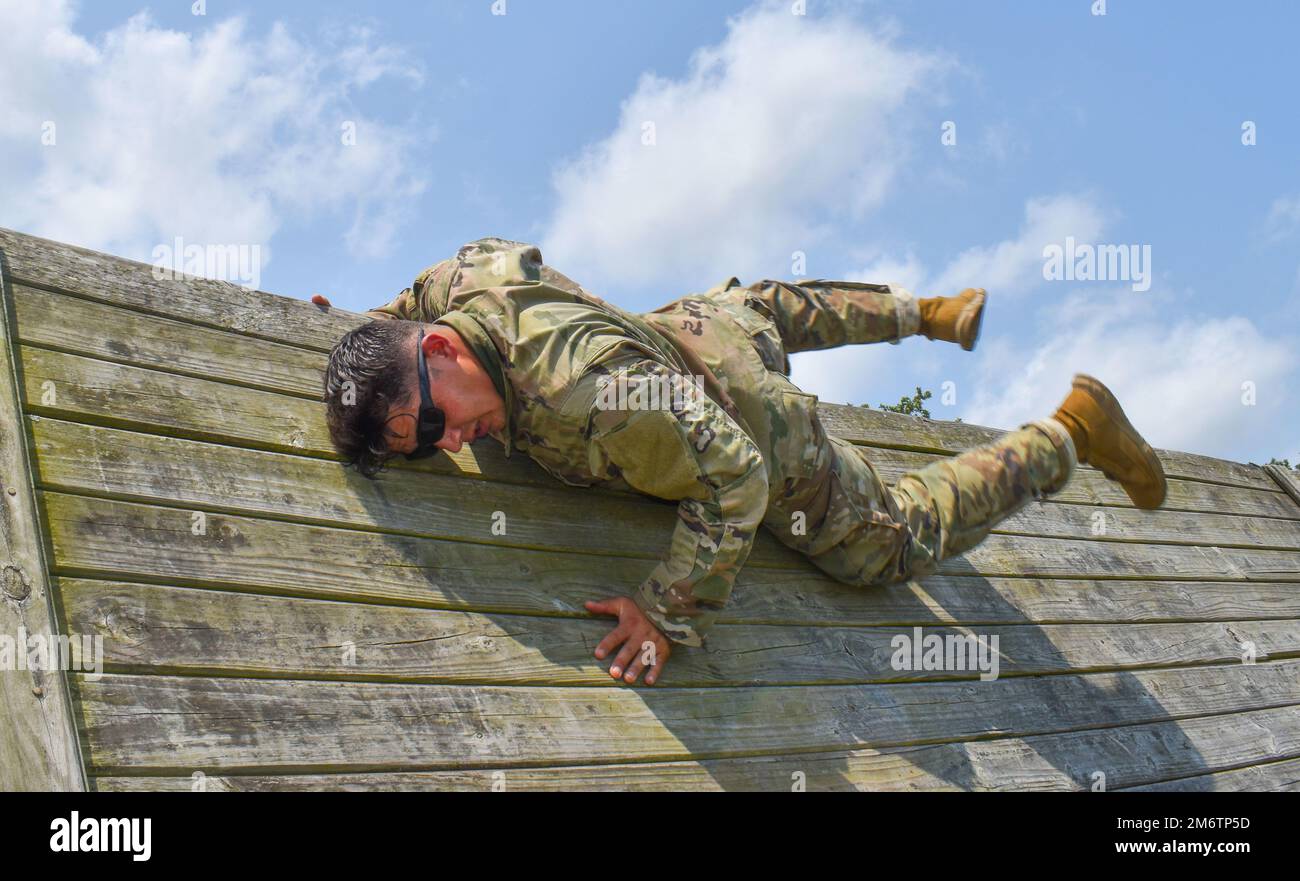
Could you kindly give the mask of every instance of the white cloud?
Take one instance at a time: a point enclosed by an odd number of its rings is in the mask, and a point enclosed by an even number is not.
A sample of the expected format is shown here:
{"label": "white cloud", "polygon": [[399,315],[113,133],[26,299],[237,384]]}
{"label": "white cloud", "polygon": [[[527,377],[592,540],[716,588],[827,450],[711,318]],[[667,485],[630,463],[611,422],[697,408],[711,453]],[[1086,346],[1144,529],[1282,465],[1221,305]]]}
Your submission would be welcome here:
{"label": "white cloud", "polygon": [[1021,293],[1043,282],[1044,248],[1051,244],[1063,244],[1068,235],[1080,243],[1094,242],[1101,233],[1105,220],[1102,212],[1091,196],[1067,194],[1028,200],[1025,207],[1025,219],[1016,238],[1002,241],[995,246],[970,248],[957,256],[930,283],[935,294],[949,295],[967,287],[982,287],[1001,295]]}
{"label": "white cloud", "polygon": [[[986,287],[994,298],[1018,294],[1042,283],[1043,247],[1072,236],[1081,243],[1095,240],[1104,228],[1104,213],[1091,196],[1084,194],[1064,194],[1027,200],[1023,222],[1015,237],[990,246],[971,247],[934,275],[911,250],[900,256],[882,252],[860,269],[846,274],[849,280],[898,284],[920,296],[951,295],[966,287]],[[795,382],[826,400],[859,403],[869,395],[881,396],[881,376],[903,373],[919,381],[932,374],[938,353],[878,346],[854,347],[800,354],[792,363]],[[987,327],[980,346],[988,348],[990,332]]]}
{"label": "white cloud", "polygon": [[[1168,292],[1135,293],[1124,286],[1095,284],[1058,300],[1059,282],[1044,286],[1042,248],[1072,235],[1078,243],[1096,242],[1104,232],[1108,214],[1090,196],[1069,194],[1028,200],[1023,223],[1016,236],[993,245],[969,248],[933,275],[913,253],[879,255],[850,277],[866,281],[899,283],[924,296],[951,294],[966,286],[986,286],[997,302],[1003,294],[1021,295],[1033,288],[1053,292],[1038,313],[1044,325],[1030,336],[1008,336],[987,325],[968,380],[958,380],[959,414],[967,422],[1009,429],[1052,412],[1068,392],[1074,373],[1091,373],[1113,388],[1134,424],[1154,445],[1244,460],[1267,461],[1297,402],[1292,389],[1300,360],[1297,342],[1241,315],[1193,316]],[[922,383],[934,378],[926,368],[940,353],[871,346],[799,355],[796,381],[828,400],[860,402],[881,377],[902,373]],[[1255,404],[1243,404],[1243,383],[1253,383]],[[1289,202],[1274,207],[1274,218],[1288,218]]]}
{"label": "white cloud", "polygon": [[1060,194],[1026,200],[1022,225],[1016,236],[993,245],[972,247],[960,253],[936,274],[931,275],[911,250],[901,257],[886,253],[848,275],[849,279],[873,282],[896,282],[922,296],[951,295],[967,287],[983,287],[996,297],[1021,294],[1043,282],[1044,248],[1051,244],[1063,244],[1068,235],[1081,244],[1094,242],[1101,236],[1107,217],[1092,195],[1083,194]]}
{"label": "white cloud", "polygon": [[[1173,297],[1109,290],[1101,294],[1077,294],[1048,312],[1053,318],[1043,339],[1023,342],[1003,337],[982,348],[978,377],[963,416],[964,420],[1005,429],[1051,413],[1066,395],[1074,372],[1097,376],[1115,392],[1132,422],[1155,446],[1241,459],[1263,456],[1281,421],[1294,405],[1291,383],[1298,364],[1295,341],[1262,332],[1249,318],[1237,315],[1224,317],[1180,316]],[[1254,383],[1255,405],[1243,404],[1243,383]]]}
{"label": "white cloud", "polygon": [[[1266,244],[1273,245],[1295,238],[1300,231],[1300,196],[1292,197],[1283,196],[1276,199],[1272,205],[1263,227],[1263,239]],[[1300,269],[1297,269],[1288,301],[1284,304],[1282,312],[1290,318],[1300,317]]]}
{"label": "white cloud", "polygon": [[1280,197],[1275,200],[1265,221],[1264,228],[1265,240],[1269,243],[1276,243],[1292,237],[1300,230],[1300,196],[1295,197]]}
{"label": "white cloud", "polygon": [[[28,3],[0,0],[0,82],[5,83],[5,112],[0,119],[0,223],[29,232],[148,260],[153,246],[179,236],[196,243],[266,244],[287,219],[306,220],[323,211],[341,215],[347,225],[342,238],[354,256],[385,254],[412,198],[424,185],[411,171],[412,138],[358,112],[349,92],[388,75],[419,82],[419,72],[391,47],[373,46],[367,30],[325,33],[308,44],[279,23],[261,35],[251,33],[242,19],[206,20],[198,35],[160,28],[143,12],[91,42],[75,31],[73,10],[66,2]],[[342,125],[349,120],[356,124],[356,146],[342,145]],[[54,123],[55,145],[42,145],[42,124]]]}
{"label": "white cloud", "polygon": [[849,273],[846,280],[874,283],[897,284],[921,296],[931,295],[923,292],[927,273],[923,264],[910,250],[902,258],[887,254],[879,256],[862,269]]}
{"label": "white cloud", "polygon": [[[907,130],[946,63],[936,56],[900,47],[891,33],[872,30],[841,14],[819,19],[790,14],[788,3],[765,3],[730,21],[727,35],[719,44],[698,50],[681,80],[645,74],[623,106],[614,132],[555,173],[558,205],[542,243],[548,262],[568,266],[600,286],[616,278],[623,284],[752,272],[797,250],[808,250],[831,234],[832,220],[861,215],[879,204],[908,154]],[[653,124],[654,146],[643,144],[647,124]]]}
{"label": "white cloud", "polygon": [[1001,163],[1023,156],[1028,152],[1028,143],[1020,137],[1010,123],[1002,122],[985,125],[980,136],[979,145],[984,154]]}

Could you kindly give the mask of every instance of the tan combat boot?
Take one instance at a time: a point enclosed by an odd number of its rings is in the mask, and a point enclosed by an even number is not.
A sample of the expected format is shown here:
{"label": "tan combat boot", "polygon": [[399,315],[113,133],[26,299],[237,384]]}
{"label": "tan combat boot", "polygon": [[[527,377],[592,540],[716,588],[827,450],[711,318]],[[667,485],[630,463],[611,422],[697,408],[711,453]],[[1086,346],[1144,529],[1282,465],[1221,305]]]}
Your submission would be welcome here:
{"label": "tan combat boot", "polygon": [[920,317],[920,333],[929,338],[958,343],[967,351],[973,350],[979,335],[986,296],[985,290],[968,288],[955,297],[922,298],[918,302]]}
{"label": "tan combat boot", "polygon": [[1053,417],[1066,427],[1074,442],[1079,462],[1090,464],[1102,471],[1108,479],[1118,481],[1136,506],[1145,509],[1157,509],[1166,497],[1166,481],[1162,466],[1152,449],[1131,425],[1115,397],[1104,384],[1090,376],[1079,374],[1074,377],[1072,390]]}

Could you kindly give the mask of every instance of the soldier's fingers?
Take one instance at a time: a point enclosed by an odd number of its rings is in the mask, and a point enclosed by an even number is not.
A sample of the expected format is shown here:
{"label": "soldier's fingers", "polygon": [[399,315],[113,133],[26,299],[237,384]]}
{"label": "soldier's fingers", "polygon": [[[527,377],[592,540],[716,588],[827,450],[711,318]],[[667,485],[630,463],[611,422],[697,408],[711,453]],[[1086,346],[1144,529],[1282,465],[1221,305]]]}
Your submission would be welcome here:
{"label": "soldier's fingers", "polygon": [[603,601],[586,601],[584,605],[586,609],[594,614],[597,614],[617,617],[619,611],[613,606],[612,601],[607,600]]}
{"label": "soldier's fingers", "polygon": [[626,631],[620,626],[611,631],[598,645],[595,651],[595,657],[599,659],[605,658],[609,653],[626,640]]}
{"label": "soldier's fingers", "polygon": [[649,669],[653,670],[660,654],[659,638],[657,632],[649,631],[643,631],[633,639],[638,648],[635,658],[625,673],[624,678],[629,684],[635,683],[643,670]]}
{"label": "soldier's fingers", "polygon": [[667,645],[658,645],[658,652],[653,663],[647,671],[645,677],[646,683],[652,685],[657,681],[670,654],[671,648]]}
{"label": "soldier's fingers", "polygon": [[655,639],[655,654],[650,666],[646,671],[646,685],[652,685],[659,680],[659,673],[663,673],[663,666],[668,659],[668,655],[672,655],[672,643],[663,638]]}
{"label": "soldier's fingers", "polygon": [[626,666],[636,655],[639,645],[633,640],[627,640],[619,652],[610,668],[610,675],[614,678],[620,678]]}
{"label": "soldier's fingers", "polygon": [[623,676],[624,681],[629,684],[635,684],[645,666],[642,659],[643,655],[639,652],[633,659],[629,665]]}

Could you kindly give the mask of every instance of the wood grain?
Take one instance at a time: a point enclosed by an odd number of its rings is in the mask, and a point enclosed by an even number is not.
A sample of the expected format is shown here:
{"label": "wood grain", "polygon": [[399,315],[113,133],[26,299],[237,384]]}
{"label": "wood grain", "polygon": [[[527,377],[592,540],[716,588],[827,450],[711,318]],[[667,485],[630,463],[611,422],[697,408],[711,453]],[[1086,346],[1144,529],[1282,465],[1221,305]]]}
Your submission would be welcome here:
{"label": "wood grain", "polygon": [[[212,510],[269,515],[322,524],[378,529],[511,545],[658,556],[654,548],[667,546],[675,521],[675,506],[642,496],[571,491],[548,477],[544,483],[516,485],[492,481],[465,482],[443,473],[403,472],[379,481],[367,481],[328,461],[36,417],[31,422],[41,485],[69,492],[102,494],[124,499],[170,501]],[[1094,507],[1050,501],[1031,504],[996,528],[998,534],[1152,543],[1300,550],[1300,521],[1212,513]],[[751,552],[750,565],[803,565],[802,559],[764,533]],[[501,521],[496,512],[505,515],[505,534],[497,535]]]}
{"label": "wood grain", "polygon": [[85,782],[71,710],[66,677],[62,669],[41,669],[27,665],[29,638],[47,641],[60,632],[44,558],[26,434],[19,401],[20,365],[13,348],[13,315],[6,254],[0,253],[0,418],[0,634],[8,643],[7,658],[0,672],[0,791],[29,790],[83,790]]}
{"label": "wood grain", "polygon": [[340,335],[366,321],[362,316],[339,309],[324,310],[308,302],[309,293],[298,299],[273,295],[228,282],[181,275],[166,278],[151,265],[0,228],[0,250],[5,251],[13,283],[72,293],[77,296],[245,335],[327,352]]}
{"label": "wood grain", "polygon": [[[1139,788],[1199,790],[1283,788],[1300,764],[1295,758],[1274,762],[1281,776],[1253,764],[1300,754],[1300,707],[1287,707],[1076,732],[903,747],[707,760],[497,769],[328,774],[96,777],[95,788],[104,791],[286,791],[521,791],[589,790],[608,791],[789,791],[800,781],[808,791],[1087,791],[1102,783],[1107,789]],[[1165,784],[1161,779],[1188,775]]]}
{"label": "wood grain", "polygon": [[[43,496],[56,571],[60,574],[173,583],[183,586],[220,587],[330,599],[351,599],[462,610],[579,613],[585,600],[627,592],[651,568],[647,560],[517,549],[508,553],[482,544],[350,531],[220,514],[197,515],[193,511],[46,492]],[[872,590],[839,585],[809,566],[801,571],[747,567],[738,578],[733,604],[761,615],[797,616],[796,605],[816,615],[827,609],[830,623],[846,623],[843,616],[884,601],[883,617],[899,609],[889,599],[909,604],[913,614],[935,618],[943,608],[928,588],[936,579]],[[1136,566],[1145,560],[1166,573],[1152,578],[1163,583],[1188,579],[1167,559],[1158,567],[1164,546],[1131,546],[1136,558],[1117,562],[1110,548],[1083,542],[1052,542],[1060,547],[1041,547],[1049,540],[1023,539],[1038,550],[1032,555],[1021,548],[1002,552],[1008,569],[1039,565],[1079,574],[1072,558],[1097,568]],[[996,573],[988,564],[968,584],[991,614],[1012,615],[1005,597],[981,583]],[[1162,586],[1172,609],[1185,608],[1190,598],[1183,586]],[[1261,593],[1278,597],[1284,608],[1293,608],[1295,586]],[[1189,569],[1200,549],[1173,549],[1184,554],[1172,559]],[[1221,569],[1230,552],[1206,555],[1206,569]],[[1124,597],[1122,588],[1100,594],[1102,605]],[[1160,601],[1148,595],[1156,619],[1163,618]],[[1296,555],[1274,552],[1282,560],[1293,564]],[[1037,582],[1026,582],[1025,592],[1041,590]],[[978,605],[973,594],[967,609]]]}
{"label": "wood grain", "polygon": [[123,774],[129,769],[187,773],[220,769],[243,772],[420,770],[692,759],[904,745],[999,736],[1024,736],[1235,712],[1300,703],[1300,661],[1005,679],[994,681],[717,689],[419,685],[107,674],[94,681],[80,676],[82,707],[90,743],[89,766],[98,774]]}
{"label": "wood grain", "polygon": [[[72,631],[103,637],[105,664],[115,671],[282,678],[340,678],[373,681],[617,686],[592,650],[612,626],[607,620],[458,612],[232,593],[216,595],[204,590],[66,578],[58,586]],[[994,648],[1000,676],[1232,662],[1250,653],[1259,659],[1300,656],[1300,620],[1129,625],[1120,629],[1111,624],[1024,625],[969,628],[924,627],[923,636],[975,638]],[[895,669],[896,639],[911,640],[913,628],[720,625],[711,633],[707,650],[677,652],[660,683],[671,686],[722,686],[867,683],[980,677],[975,655],[954,670]]]}
{"label": "wood grain", "polygon": [[[222,444],[335,459],[320,403],[239,386],[77,356],[24,345],[21,350],[25,374],[25,402],[28,412]],[[1297,519],[1300,509],[1280,489],[1231,488],[1200,481],[1171,479],[1165,509]],[[1133,507],[1122,489],[1093,470],[1084,468],[1054,499],[1082,504]],[[932,461],[936,457],[902,451],[876,450],[871,458],[887,481]]]}

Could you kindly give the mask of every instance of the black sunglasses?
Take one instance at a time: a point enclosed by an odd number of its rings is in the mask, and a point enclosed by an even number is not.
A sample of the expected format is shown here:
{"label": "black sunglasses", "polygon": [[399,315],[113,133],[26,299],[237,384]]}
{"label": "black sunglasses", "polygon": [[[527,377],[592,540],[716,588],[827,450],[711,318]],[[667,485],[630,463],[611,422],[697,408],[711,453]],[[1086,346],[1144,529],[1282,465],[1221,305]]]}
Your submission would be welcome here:
{"label": "black sunglasses", "polygon": [[445,431],[445,413],[432,402],[427,368],[422,343],[424,329],[422,324],[417,342],[417,363],[421,401],[416,428],[416,449],[412,452],[404,455],[407,460],[423,459],[433,455],[439,451],[436,445],[442,438]]}

